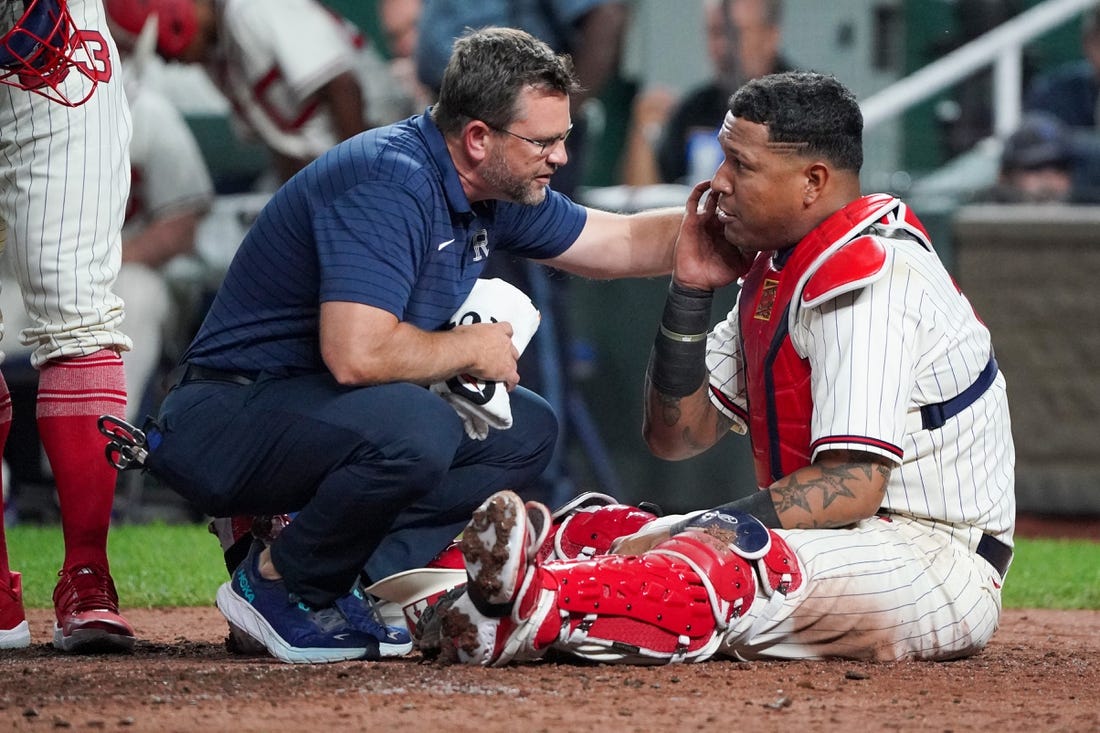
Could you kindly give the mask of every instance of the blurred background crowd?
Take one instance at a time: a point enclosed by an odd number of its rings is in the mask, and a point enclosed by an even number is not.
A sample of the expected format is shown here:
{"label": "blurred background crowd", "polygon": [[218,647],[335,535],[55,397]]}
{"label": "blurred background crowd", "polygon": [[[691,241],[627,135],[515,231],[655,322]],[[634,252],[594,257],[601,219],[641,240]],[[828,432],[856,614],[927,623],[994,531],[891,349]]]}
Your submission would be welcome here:
{"label": "blurred background crowd", "polygon": [[[362,130],[421,112],[430,104],[453,39],[469,26],[521,26],[572,55],[585,89],[574,98],[570,161],[551,184],[585,204],[624,210],[683,203],[690,184],[709,177],[721,159],[715,136],[730,94],[747,79],[780,70],[803,69],[832,73],[866,101],[864,190],[904,196],[926,223],[943,259],[961,280],[967,278],[959,231],[993,232],[995,225],[955,227],[961,211],[987,206],[1012,207],[1050,225],[1079,222],[1072,232],[1032,241],[1055,257],[1100,223],[1084,214],[1100,201],[1100,10],[1083,0],[483,0],[279,0],[290,26],[225,21],[215,10],[216,0],[175,0],[200,6],[199,29],[174,26],[169,1],[156,29],[128,24],[124,0],[115,25],[134,122],[133,181],[118,290],[128,304],[124,329],[138,345],[125,359],[132,421],[154,412],[167,374],[194,332],[250,220],[279,184],[331,145]],[[640,436],[642,374],[667,282],[582,283],[541,267],[501,261],[491,273],[519,284],[543,310],[543,327],[520,367],[524,382],[547,397],[563,417],[562,443],[545,479],[561,500],[583,490],[606,491],[628,501],[653,500],[671,510],[730,498],[753,489],[748,444],[679,466],[649,457]],[[49,474],[32,421],[16,420],[6,452],[7,522],[56,521]],[[120,520],[201,520],[169,492],[139,474],[122,477],[115,503]],[[1095,415],[1098,391],[1088,382],[1042,396],[1045,420],[1066,427],[1066,415]],[[1040,285],[1038,313],[1024,325],[1067,322],[1082,305],[1056,281]],[[4,344],[16,415],[34,415],[17,402],[33,399],[36,374],[12,337]],[[1042,347],[1050,371],[1091,376],[1088,353],[1063,353],[1049,344]],[[1034,457],[1034,465],[1100,450],[1079,443]],[[1090,255],[1072,249],[1060,265],[1088,269]],[[233,0],[260,19],[269,0]],[[1094,327],[1085,326],[1078,336],[1100,351]],[[890,100],[891,86],[934,76],[938,79],[903,88]],[[1012,356],[1004,366],[1017,395],[1034,390],[1012,381]],[[1075,497],[1076,474],[1055,480]],[[1027,444],[1021,450],[1021,470],[1029,470]],[[994,224],[1015,221],[1002,214],[988,215]],[[1022,224],[996,235],[1007,242]],[[22,310],[0,304],[5,315]]]}

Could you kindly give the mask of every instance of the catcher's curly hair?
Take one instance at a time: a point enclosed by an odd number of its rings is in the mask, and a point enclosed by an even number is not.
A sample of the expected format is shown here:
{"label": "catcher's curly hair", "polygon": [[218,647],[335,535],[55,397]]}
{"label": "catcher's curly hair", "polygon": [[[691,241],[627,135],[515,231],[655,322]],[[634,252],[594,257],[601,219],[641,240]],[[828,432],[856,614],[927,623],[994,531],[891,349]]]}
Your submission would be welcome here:
{"label": "catcher's curly hair", "polygon": [[761,77],[748,82],[732,95],[729,104],[730,112],[736,117],[767,126],[770,142],[806,144],[804,155],[823,157],[838,168],[859,172],[863,161],[862,141],[863,119],[857,100],[851,91],[831,76],[810,72],[785,72]]}
{"label": "catcher's curly hair", "polygon": [[557,54],[544,42],[521,30],[509,28],[490,27],[466,33],[455,42],[451,57],[442,77],[439,98],[432,111],[432,119],[445,134],[458,133],[470,119],[479,119],[496,128],[506,128],[518,115],[517,101],[522,90],[528,87],[569,95],[579,90],[570,56]]}

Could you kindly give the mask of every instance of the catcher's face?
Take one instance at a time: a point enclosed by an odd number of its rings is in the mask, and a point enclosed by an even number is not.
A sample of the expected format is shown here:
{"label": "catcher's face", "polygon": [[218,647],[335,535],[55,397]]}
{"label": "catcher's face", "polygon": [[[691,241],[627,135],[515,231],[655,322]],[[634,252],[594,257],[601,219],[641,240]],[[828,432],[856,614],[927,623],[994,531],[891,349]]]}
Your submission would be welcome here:
{"label": "catcher's face", "polygon": [[718,195],[717,216],[727,241],[745,251],[767,251],[781,249],[797,243],[803,234],[800,215],[803,210],[807,179],[807,159],[802,156],[800,146],[769,142],[768,126],[727,115],[719,135],[719,141],[724,152],[724,159],[711,181],[712,191]]}
{"label": "catcher's face", "polygon": [[527,89],[520,100],[521,115],[508,126],[500,128],[489,126],[492,134],[482,173],[485,182],[497,191],[500,198],[523,204],[534,205],[542,202],[553,173],[569,160],[564,144],[571,130],[568,96]]}

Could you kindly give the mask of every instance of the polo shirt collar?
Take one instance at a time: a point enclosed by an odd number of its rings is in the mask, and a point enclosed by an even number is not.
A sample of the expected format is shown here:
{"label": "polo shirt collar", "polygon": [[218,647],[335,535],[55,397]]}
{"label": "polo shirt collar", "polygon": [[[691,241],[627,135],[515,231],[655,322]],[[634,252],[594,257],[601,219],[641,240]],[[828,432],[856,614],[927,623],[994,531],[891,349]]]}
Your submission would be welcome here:
{"label": "polo shirt collar", "polygon": [[426,112],[413,120],[427,143],[429,153],[442,177],[443,189],[446,198],[452,211],[459,214],[472,214],[471,205],[463,189],[456,169],[442,133],[432,120],[430,116],[430,106]]}

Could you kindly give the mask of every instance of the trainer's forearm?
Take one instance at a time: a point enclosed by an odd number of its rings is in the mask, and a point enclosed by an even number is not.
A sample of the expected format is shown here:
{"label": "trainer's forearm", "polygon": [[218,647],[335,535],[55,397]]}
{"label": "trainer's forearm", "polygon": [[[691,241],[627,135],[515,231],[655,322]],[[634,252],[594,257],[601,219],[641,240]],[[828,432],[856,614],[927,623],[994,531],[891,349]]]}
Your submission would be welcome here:
{"label": "trainer's forearm", "polygon": [[646,277],[672,274],[676,243],[684,213],[681,208],[663,208],[629,215],[629,237],[632,244],[629,254],[630,271],[635,276]]}

